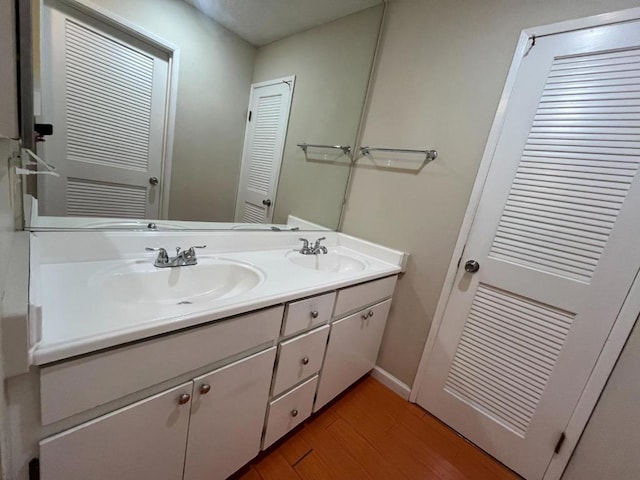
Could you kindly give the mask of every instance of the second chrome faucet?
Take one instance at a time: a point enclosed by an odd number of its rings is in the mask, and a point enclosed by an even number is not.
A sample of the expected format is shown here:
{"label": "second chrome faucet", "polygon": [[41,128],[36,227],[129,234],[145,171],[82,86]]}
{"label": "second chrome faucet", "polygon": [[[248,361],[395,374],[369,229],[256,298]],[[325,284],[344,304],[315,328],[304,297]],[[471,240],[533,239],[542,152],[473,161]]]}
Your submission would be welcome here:
{"label": "second chrome faucet", "polygon": [[304,238],[299,238],[299,241],[303,241],[303,245],[298,251],[303,255],[311,255],[326,254],[329,252],[325,246],[321,245],[321,241],[326,239],[326,237],[321,237],[316,240],[313,246],[310,246],[310,241]]}

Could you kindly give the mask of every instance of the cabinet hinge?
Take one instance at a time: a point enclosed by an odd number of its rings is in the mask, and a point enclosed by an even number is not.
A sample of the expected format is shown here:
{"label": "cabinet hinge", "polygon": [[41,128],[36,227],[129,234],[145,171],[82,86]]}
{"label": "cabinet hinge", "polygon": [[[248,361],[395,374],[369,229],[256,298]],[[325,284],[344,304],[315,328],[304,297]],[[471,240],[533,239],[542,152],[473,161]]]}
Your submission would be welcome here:
{"label": "cabinet hinge", "polygon": [[250,122],[252,118],[252,111],[249,111],[248,120]]}
{"label": "cabinet hinge", "polygon": [[566,438],[565,432],[562,432],[560,436],[554,449],[554,454],[558,454],[559,453]]}
{"label": "cabinet hinge", "polygon": [[37,458],[33,458],[33,459],[29,461],[28,468],[28,476],[29,480],[40,480],[40,468],[39,459]]}

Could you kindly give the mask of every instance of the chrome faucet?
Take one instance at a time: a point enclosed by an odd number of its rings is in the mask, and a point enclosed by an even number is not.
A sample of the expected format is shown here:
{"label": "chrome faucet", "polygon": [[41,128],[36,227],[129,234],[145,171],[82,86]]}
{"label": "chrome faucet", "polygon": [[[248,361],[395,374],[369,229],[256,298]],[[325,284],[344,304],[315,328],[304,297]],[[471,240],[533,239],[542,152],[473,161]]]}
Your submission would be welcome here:
{"label": "chrome faucet", "polygon": [[326,254],[329,252],[325,246],[321,245],[321,241],[326,239],[326,237],[321,237],[316,240],[313,246],[310,246],[310,241],[304,238],[299,238],[299,241],[303,241],[303,246],[297,251],[303,255],[317,255],[321,253]]}
{"label": "chrome faucet", "polygon": [[193,246],[184,251],[179,247],[176,248],[176,256],[170,258],[165,248],[152,248],[148,247],[144,249],[147,251],[157,251],[158,254],[154,262],[154,266],[160,268],[175,267],[195,265],[197,264],[197,259],[195,249],[207,248],[205,244],[200,246]]}

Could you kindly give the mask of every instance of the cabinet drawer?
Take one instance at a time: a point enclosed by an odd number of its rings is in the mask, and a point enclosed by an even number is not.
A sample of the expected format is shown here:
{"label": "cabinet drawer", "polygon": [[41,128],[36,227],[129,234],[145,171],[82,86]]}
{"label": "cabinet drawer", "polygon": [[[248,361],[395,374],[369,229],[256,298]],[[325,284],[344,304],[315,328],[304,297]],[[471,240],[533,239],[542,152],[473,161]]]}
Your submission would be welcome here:
{"label": "cabinet drawer", "polygon": [[388,277],[362,284],[340,290],[337,295],[334,317],[339,317],[345,314],[361,308],[367,305],[381,301],[392,296],[394,290],[397,276]]}
{"label": "cabinet drawer", "polygon": [[178,400],[181,395],[192,395],[193,382],[189,382],[48,438],[40,442],[41,480],[73,480],[80,479],[103,480],[175,479],[182,478],[191,403],[180,404]]}
{"label": "cabinet drawer", "polygon": [[177,376],[267,343],[275,343],[280,331],[284,306],[278,306],[165,336],[45,367],[40,370],[41,419],[43,426],[136,392]]}
{"label": "cabinet drawer", "polygon": [[328,322],[331,317],[332,312],[336,295],[335,291],[330,293],[290,303],[287,305],[284,319],[282,335],[287,336],[303,331]]}
{"label": "cabinet drawer", "polygon": [[330,335],[314,410],[317,411],[353,383],[368,372],[375,366],[391,303],[390,299],[368,308],[347,317],[332,323]]}
{"label": "cabinet drawer", "polygon": [[269,411],[263,446],[263,450],[267,448],[310,416],[312,409],[314,397],[318,380],[317,375],[290,392],[270,403]]}
{"label": "cabinet drawer", "polygon": [[308,377],[318,372],[321,368],[330,327],[326,325],[307,333],[301,335],[282,343],[279,348],[279,355],[273,390],[273,395],[277,395]]}

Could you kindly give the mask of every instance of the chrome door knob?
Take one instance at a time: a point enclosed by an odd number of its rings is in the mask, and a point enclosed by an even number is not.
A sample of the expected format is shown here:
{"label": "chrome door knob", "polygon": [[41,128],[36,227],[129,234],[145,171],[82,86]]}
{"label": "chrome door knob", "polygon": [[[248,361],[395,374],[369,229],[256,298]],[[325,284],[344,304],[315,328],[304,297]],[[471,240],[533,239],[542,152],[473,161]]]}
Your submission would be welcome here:
{"label": "chrome door knob", "polygon": [[150,185],[155,186],[159,184],[159,181],[157,177],[150,177],[149,180]]}
{"label": "chrome door knob", "polygon": [[199,389],[201,395],[204,395],[210,392],[211,388],[212,387],[208,384],[203,384],[202,386],[201,384],[200,391]]}
{"label": "chrome door knob", "polygon": [[188,394],[181,394],[178,398],[178,404],[180,405],[184,405],[190,401],[191,396]]}
{"label": "chrome door knob", "polygon": [[262,201],[262,204],[268,207],[271,206],[272,203],[270,199],[267,199]]}
{"label": "chrome door knob", "polygon": [[480,264],[475,260],[470,260],[466,262],[465,261],[464,267],[465,271],[470,273],[474,273],[478,271],[480,268]]}
{"label": "chrome door knob", "polygon": [[310,360],[308,357],[304,357],[301,362],[304,365],[308,365]]}
{"label": "chrome door knob", "polygon": [[293,409],[291,412],[291,416],[293,417],[297,417],[298,413],[299,413],[297,409]]}
{"label": "chrome door knob", "polygon": [[310,312],[311,317],[315,319],[316,318],[319,316],[319,312],[315,310]]}

